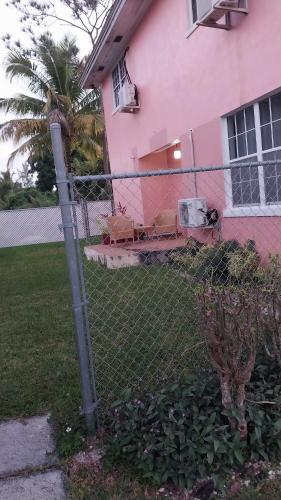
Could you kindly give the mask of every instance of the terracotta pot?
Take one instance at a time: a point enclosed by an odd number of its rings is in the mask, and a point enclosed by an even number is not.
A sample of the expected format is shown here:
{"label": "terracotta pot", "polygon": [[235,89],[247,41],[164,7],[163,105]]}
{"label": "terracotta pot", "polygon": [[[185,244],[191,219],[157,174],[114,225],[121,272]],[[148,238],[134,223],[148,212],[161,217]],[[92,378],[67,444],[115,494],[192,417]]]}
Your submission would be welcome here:
{"label": "terracotta pot", "polygon": [[110,235],[105,233],[101,235],[102,237],[102,241],[104,245],[109,245],[110,243]]}

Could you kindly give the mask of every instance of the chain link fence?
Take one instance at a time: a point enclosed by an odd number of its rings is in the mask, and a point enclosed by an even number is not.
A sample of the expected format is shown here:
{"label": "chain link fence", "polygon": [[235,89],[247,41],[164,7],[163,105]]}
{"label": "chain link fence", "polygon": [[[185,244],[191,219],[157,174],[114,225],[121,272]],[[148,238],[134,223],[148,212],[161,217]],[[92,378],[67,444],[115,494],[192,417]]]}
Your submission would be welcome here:
{"label": "chain link fence", "polygon": [[[96,408],[99,403],[103,412],[126,389],[153,391],[169,382],[176,382],[187,373],[208,365],[202,320],[198,305],[197,286],[206,282],[221,286],[232,284],[257,285],[259,272],[273,254],[279,257],[281,248],[281,160],[192,169],[156,170],[122,174],[74,177],[66,173],[60,127],[55,124],[51,128],[60,207],[0,212],[1,247],[60,241],[64,236],[72,298],[72,307],[79,365],[83,410],[88,427],[92,427]],[[263,310],[268,310],[266,303]]]}
{"label": "chain link fence", "polygon": [[[198,286],[206,282],[222,287],[228,284],[257,286],[259,273],[272,255],[280,256],[281,244],[281,160],[191,169],[155,170],[109,175],[74,177],[66,173],[60,127],[55,123],[51,129],[60,207],[0,212],[0,246],[7,247],[61,240],[64,236],[72,299],[72,308],[80,373],[83,412],[88,426],[92,427],[98,402],[103,412],[126,389],[154,391],[168,382],[176,382],[186,374],[208,364],[204,334],[205,326],[202,322],[198,306]],[[262,308],[263,314],[271,311],[266,303]]]}
{"label": "chain link fence", "polygon": [[75,177],[71,181],[73,187],[74,213],[83,204],[85,212],[91,200],[109,202],[104,211],[96,216],[89,212],[85,215],[90,225],[100,228],[97,235],[86,234],[86,238],[80,245],[88,304],[89,329],[95,356],[97,391],[104,408],[126,388],[150,391],[167,382],[177,381],[185,374],[207,363],[197,306],[195,286],[207,279],[220,286],[230,282],[255,282],[258,269],[267,261],[269,254],[279,254],[281,249],[281,169],[279,162],[268,162],[263,164],[242,164],[225,167],[211,167],[192,170],[153,171],[122,175]]}
{"label": "chain link fence", "polygon": [[[29,245],[42,244],[63,241],[64,237],[62,229],[61,211],[59,206],[54,206],[50,207],[34,208],[10,210],[0,210],[0,248],[6,248]],[[77,221],[79,238],[89,237],[100,234],[100,230],[98,226],[94,221],[98,220],[100,215],[111,209],[111,202],[106,200],[96,201],[91,201],[83,204],[83,199],[81,202],[77,208]]]}

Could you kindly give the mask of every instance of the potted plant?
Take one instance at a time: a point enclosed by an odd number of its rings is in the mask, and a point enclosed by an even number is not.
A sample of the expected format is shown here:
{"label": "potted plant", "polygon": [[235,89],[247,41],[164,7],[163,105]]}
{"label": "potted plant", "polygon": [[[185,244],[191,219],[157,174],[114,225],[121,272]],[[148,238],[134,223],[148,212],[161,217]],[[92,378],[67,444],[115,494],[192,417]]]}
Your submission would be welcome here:
{"label": "potted plant", "polygon": [[117,215],[121,215],[125,216],[127,211],[127,207],[125,206],[126,205],[122,206],[120,200],[117,204],[116,209],[115,207],[114,214]]}
{"label": "potted plant", "polygon": [[110,235],[106,224],[104,220],[98,219],[96,219],[97,226],[98,226],[100,230],[100,234],[102,242],[105,245],[109,245],[110,243]]}
{"label": "potted plant", "polygon": [[106,229],[103,233],[102,231],[101,237],[102,239],[102,243],[105,245],[110,245],[110,235],[108,231]]}
{"label": "potted plant", "polygon": [[99,216],[101,217],[96,219],[96,223],[100,230],[100,234],[102,242],[105,246],[110,244],[110,236],[108,228],[106,224],[106,220],[109,216],[114,215],[112,216],[120,215],[125,216],[127,210],[127,206],[122,206],[120,202],[118,202],[115,208],[112,212],[111,214],[102,214]]}

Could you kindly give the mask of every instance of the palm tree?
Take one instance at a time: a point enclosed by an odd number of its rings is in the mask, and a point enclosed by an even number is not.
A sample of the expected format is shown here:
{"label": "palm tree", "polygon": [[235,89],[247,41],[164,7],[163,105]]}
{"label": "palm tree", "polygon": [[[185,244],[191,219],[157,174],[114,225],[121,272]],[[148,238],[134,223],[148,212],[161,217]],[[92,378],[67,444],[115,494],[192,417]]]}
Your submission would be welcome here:
{"label": "palm tree", "polygon": [[9,157],[8,164],[12,162],[17,155],[28,152],[29,159],[38,158],[47,150],[51,151],[51,144],[49,130],[49,123],[55,121],[61,124],[65,151],[66,167],[71,170],[71,156],[75,150],[94,166],[100,159],[102,155],[102,142],[103,122],[99,106],[99,96],[97,90],[87,92],[80,87],[79,80],[79,68],[78,49],[74,39],[66,36],[60,43],[53,42],[49,33],[43,35],[30,53],[19,50],[11,50],[8,56],[6,66],[6,74],[10,79],[19,78],[26,81],[30,95],[19,94],[11,98],[0,98],[0,110],[15,114],[16,118],[0,124],[0,140],[5,141],[13,139],[17,147]]}
{"label": "palm tree", "polygon": [[0,210],[2,210],[6,208],[8,203],[9,196],[13,193],[18,186],[13,182],[11,174],[9,170],[7,170],[1,173],[0,174]]}

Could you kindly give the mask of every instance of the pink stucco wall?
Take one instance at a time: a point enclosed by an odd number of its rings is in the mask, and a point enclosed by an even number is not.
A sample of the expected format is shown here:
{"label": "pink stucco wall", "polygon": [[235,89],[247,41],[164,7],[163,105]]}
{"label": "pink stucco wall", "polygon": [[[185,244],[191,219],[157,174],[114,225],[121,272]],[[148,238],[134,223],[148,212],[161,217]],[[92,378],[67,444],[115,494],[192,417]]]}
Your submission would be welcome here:
{"label": "pink stucco wall", "polygon": [[[131,41],[126,60],[132,81],[137,85],[140,95],[141,110],[136,115],[113,113],[111,77],[107,78],[103,85],[103,96],[111,166],[113,172],[175,168],[170,151],[157,154],[152,153],[177,139],[181,141],[182,159],[176,166],[191,166],[191,150],[188,137],[189,128],[193,130],[196,166],[223,164],[223,152],[221,126],[222,116],[281,87],[281,32],[280,28],[281,4],[280,0],[249,0],[249,16],[237,16],[234,28],[230,31],[199,27],[188,37],[188,17],[187,0],[154,0],[152,7]],[[134,198],[139,200],[138,210],[139,220],[148,221],[160,208],[176,206],[178,198],[194,196],[192,175],[173,177],[149,179],[131,182],[129,205]],[[255,239],[261,252],[280,251],[281,217],[240,217],[236,218],[224,218],[222,222],[222,238]],[[197,195],[207,197],[209,206],[214,206],[221,211],[225,208],[224,176],[221,172],[197,175]]]}

